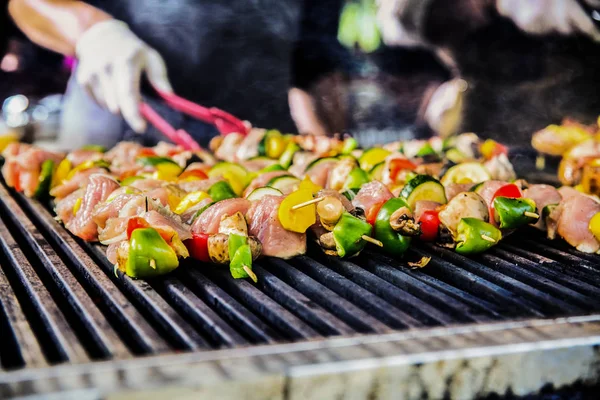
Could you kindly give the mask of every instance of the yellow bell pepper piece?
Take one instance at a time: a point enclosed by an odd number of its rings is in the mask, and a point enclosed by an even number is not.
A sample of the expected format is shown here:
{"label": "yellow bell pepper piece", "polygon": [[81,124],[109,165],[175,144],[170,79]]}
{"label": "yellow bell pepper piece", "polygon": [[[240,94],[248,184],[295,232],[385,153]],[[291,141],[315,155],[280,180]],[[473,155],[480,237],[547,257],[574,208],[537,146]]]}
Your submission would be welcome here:
{"label": "yellow bell pepper piece", "polygon": [[53,175],[53,178],[51,184],[51,188],[55,187],[62,184],[67,178],[71,170],[72,166],[71,162],[65,158],[58,165]]}
{"label": "yellow bell pepper piece", "polygon": [[283,136],[279,135],[271,135],[267,140],[265,146],[266,156],[273,159],[278,159],[285,150],[287,143]]}
{"label": "yellow bell pepper piece", "polygon": [[165,177],[169,177],[173,179],[177,177],[182,171],[182,169],[180,166],[173,163],[165,162],[166,163],[161,163],[157,165],[156,166],[156,170],[160,175]]}
{"label": "yellow bell pepper piece", "polygon": [[308,175],[304,177],[304,178],[300,183],[298,187],[299,190],[308,190],[313,194],[317,193],[318,192],[323,189],[322,187],[312,182],[312,181]]}
{"label": "yellow bell pepper piece", "polygon": [[65,180],[69,180],[75,176],[78,172],[86,170],[94,167],[95,166],[95,162],[91,160],[88,160],[80,164],[76,167],[70,170]]}
{"label": "yellow bell pepper piece", "polygon": [[598,212],[590,219],[589,226],[588,226],[590,231],[599,242],[600,240],[600,212]]}
{"label": "yellow bell pepper piece", "polygon": [[82,203],[82,199],[81,197],[77,199],[74,205],[72,211],[74,217],[78,211],[81,207]]}
{"label": "yellow bell pepper piece", "polygon": [[316,207],[314,203],[294,210],[292,208],[297,205],[313,200],[313,195],[311,191],[305,189],[303,190],[297,190],[286,197],[279,206],[278,215],[280,222],[285,230],[296,232],[303,233],[316,222]]}
{"label": "yellow bell pepper piece", "polygon": [[176,214],[181,214],[183,213],[193,206],[197,204],[210,196],[204,191],[195,191],[197,192],[192,192],[183,197],[176,207],[172,208]]}
{"label": "yellow bell pepper piece", "polygon": [[14,133],[9,133],[1,135],[0,136],[0,152],[4,151],[7,146],[12,143],[18,142],[19,140],[19,136]]}

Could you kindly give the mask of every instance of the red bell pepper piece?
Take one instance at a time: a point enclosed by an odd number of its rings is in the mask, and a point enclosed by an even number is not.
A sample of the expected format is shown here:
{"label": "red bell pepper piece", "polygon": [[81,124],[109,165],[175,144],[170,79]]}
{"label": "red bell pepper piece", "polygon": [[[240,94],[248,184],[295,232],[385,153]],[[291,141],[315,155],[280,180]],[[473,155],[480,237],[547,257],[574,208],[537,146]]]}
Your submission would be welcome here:
{"label": "red bell pepper piece", "polygon": [[373,226],[374,226],[377,218],[377,216],[381,208],[382,208],[386,201],[382,201],[384,202],[377,203],[373,205],[370,209],[366,211],[365,218],[366,216],[366,221]]}
{"label": "red bell pepper piece", "polygon": [[127,235],[128,241],[131,237],[131,235],[134,230],[142,228],[146,228],[150,227],[150,226],[146,220],[140,217],[133,217],[129,219],[127,226]]}
{"label": "red bell pepper piece", "polygon": [[15,180],[14,188],[16,192],[21,193],[23,190],[21,185],[20,172],[16,172],[18,173],[15,173],[15,177],[14,182]]}
{"label": "red bell pepper piece", "polygon": [[207,175],[203,170],[199,169],[192,169],[194,170],[190,170],[182,172],[178,177],[178,179],[185,179],[191,177],[195,177],[201,179],[201,180],[208,179]]}
{"label": "red bell pepper piece", "polygon": [[210,262],[210,259],[208,249],[208,240],[210,235],[202,233],[194,233],[191,239],[186,240],[184,243],[188,250],[191,257],[197,260],[205,262]]}
{"label": "red bell pepper piece", "polygon": [[490,223],[495,224],[495,211],[493,206],[495,198],[499,197],[514,198],[522,198],[522,193],[518,186],[511,183],[501,187],[495,192],[489,205]]}
{"label": "red bell pepper piece", "polygon": [[137,156],[138,157],[142,157],[157,156],[156,152],[151,148],[145,148],[141,149]]}
{"label": "red bell pepper piece", "polygon": [[417,166],[408,159],[403,159],[400,158],[396,159],[392,159],[389,164],[390,172],[390,179],[395,182],[399,174],[403,170],[411,170],[411,171],[415,170]]}
{"label": "red bell pepper piece", "polygon": [[421,227],[422,234],[420,235],[420,239],[424,241],[434,241],[437,237],[440,224],[439,215],[438,211],[433,210],[429,210],[423,212],[419,220]]}

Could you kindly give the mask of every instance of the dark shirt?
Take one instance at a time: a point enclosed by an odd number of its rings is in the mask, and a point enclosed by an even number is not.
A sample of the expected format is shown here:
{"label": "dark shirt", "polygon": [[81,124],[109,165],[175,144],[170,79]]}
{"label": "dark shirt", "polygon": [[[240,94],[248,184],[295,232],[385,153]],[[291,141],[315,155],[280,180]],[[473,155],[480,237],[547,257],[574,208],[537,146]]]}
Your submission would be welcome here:
{"label": "dark shirt", "polygon": [[160,53],[166,61],[170,80],[176,93],[185,98],[203,105],[221,108],[243,119],[249,120],[256,126],[278,129],[289,132],[295,131],[288,104],[287,92],[292,85],[292,72],[291,63],[294,44],[298,35],[302,4],[299,0],[93,0],[89,2],[128,24],[134,33]]}

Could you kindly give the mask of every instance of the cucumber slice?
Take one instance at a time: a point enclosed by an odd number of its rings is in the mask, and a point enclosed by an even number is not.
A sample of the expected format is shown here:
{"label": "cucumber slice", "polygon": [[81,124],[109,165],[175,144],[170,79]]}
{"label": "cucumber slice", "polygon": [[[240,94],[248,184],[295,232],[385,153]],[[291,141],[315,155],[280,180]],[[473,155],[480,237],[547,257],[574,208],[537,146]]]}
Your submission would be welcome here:
{"label": "cucumber slice", "polygon": [[345,182],[343,187],[344,189],[351,188],[360,188],[364,184],[369,182],[369,177],[367,173],[362,169],[357,167],[352,170],[348,176]]}
{"label": "cucumber slice", "polygon": [[464,162],[468,159],[467,158],[462,152],[455,148],[450,148],[446,153],[446,158],[450,161],[457,164]]}
{"label": "cucumber slice", "polygon": [[360,190],[360,188],[349,188],[340,193],[345,196],[349,201],[352,201],[356,196]]}
{"label": "cucumber slice", "polygon": [[286,169],[290,167],[293,161],[294,154],[299,151],[301,150],[301,149],[298,144],[292,141],[290,141],[287,146],[285,150],[281,156],[279,160],[279,164],[286,168]]}
{"label": "cucumber slice", "polygon": [[474,192],[478,194],[479,194],[479,191],[482,187],[484,182],[481,182],[476,184],[469,189],[469,191]]}
{"label": "cucumber slice", "polygon": [[271,187],[263,187],[253,190],[247,197],[247,199],[251,201],[256,201],[261,199],[265,196],[268,195],[277,196],[281,196],[283,195],[281,191],[275,188]]}
{"label": "cucumber slice", "polygon": [[315,160],[308,164],[307,168],[306,166],[305,172],[307,173],[313,168],[323,163],[332,162],[332,161],[336,162],[340,160],[338,158],[330,157],[324,157]]}
{"label": "cucumber slice", "polygon": [[391,153],[391,152],[385,149],[381,148],[372,148],[365,151],[361,156],[359,160],[359,164],[362,169],[366,171],[369,171],[378,164],[384,161]]}
{"label": "cucumber slice", "polygon": [[418,175],[407,182],[399,196],[405,198],[411,209],[414,209],[416,202],[422,200],[434,201],[443,204],[447,203],[444,186],[436,179],[428,175]]}
{"label": "cucumber slice", "polygon": [[416,157],[424,157],[432,155],[435,155],[436,153],[435,151],[429,142],[428,142],[424,144],[418,152],[417,151]]}
{"label": "cucumber slice", "polygon": [[369,178],[372,180],[377,180],[381,181],[383,173],[383,171],[385,167],[385,162],[383,161],[373,167],[369,172]]}
{"label": "cucumber slice", "polygon": [[54,170],[55,164],[53,160],[47,160],[42,163],[41,171],[39,177],[39,182],[37,187],[34,193],[34,198],[41,200],[45,199],[49,193]]}
{"label": "cucumber slice", "polygon": [[259,174],[276,171],[283,171],[287,170],[280,165],[280,164],[273,164],[264,168],[257,173]]}
{"label": "cucumber slice", "polygon": [[249,173],[245,168],[238,164],[227,162],[220,162],[211,168],[207,175],[210,177],[218,177],[222,176],[227,173],[229,173],[237,177],[245,177]]}
{"label": "cucumber slice", "polygon": [[449,168],[440,181],[444,186],[453,183],[478,183],[492,179],[491,178],[490,174],[483,165],[477,162],[469,162],[461,164]]}
{"label": "cucumber slice", "polygon": [[272,179],[267,183],[267,186],[274,188],[278,190],[284,194],[288,194],[292,192],[296,186],[300,184],[301,180],[293,176],[289,175],[282,175],[284,176],[279,176]]}

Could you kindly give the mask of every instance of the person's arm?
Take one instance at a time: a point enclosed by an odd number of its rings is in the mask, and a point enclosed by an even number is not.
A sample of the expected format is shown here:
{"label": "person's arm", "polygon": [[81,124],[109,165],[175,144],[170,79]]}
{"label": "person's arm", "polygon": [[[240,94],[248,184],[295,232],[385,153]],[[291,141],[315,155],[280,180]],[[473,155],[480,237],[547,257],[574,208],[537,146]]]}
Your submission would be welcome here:
{"label": "person's arm", "polygon": [[110,15],[84,2],[75,0],[9,0],[9,12],[18,27],[35,43],[41,46],[66,55],[74,55],[77,42],[89,28],[99,22],[113,19]]}
{"label": "person's arm", "polygon": [[77,82],[102,106],[114,113],[120,113],[130,126],[137,132],[144,132],[146,123],[139,113],[140,96],[140,79],[144,73],[153,86],[163,91],[173,92],[168,79],[165,63],[159,53],[145,43],[133,33],[125,22],[114,19],[108,14],[82,1],[66,0],[10,0],[9,10],[13,18],[22,31],[33,41],[42,46],[66,55],[76,55],[78,61],[76,74]]}

